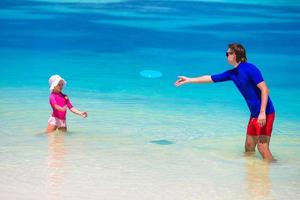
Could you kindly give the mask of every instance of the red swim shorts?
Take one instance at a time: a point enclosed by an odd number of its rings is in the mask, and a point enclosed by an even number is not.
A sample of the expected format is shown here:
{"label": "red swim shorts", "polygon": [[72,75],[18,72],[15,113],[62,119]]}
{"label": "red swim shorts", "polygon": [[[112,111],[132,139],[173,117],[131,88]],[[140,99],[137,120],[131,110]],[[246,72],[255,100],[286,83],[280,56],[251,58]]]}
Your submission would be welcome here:
{"label": "red swim shorts", "polygon": [[266,115],[266,124],[262,127],[259,126],[256,118],[250,116],[250,117],[247,129],[247,135],[253,136],[257,136],[264,135],[271,137],[272,132],[273,124],[275,117],[275,113],[271,113],[271,114]]}

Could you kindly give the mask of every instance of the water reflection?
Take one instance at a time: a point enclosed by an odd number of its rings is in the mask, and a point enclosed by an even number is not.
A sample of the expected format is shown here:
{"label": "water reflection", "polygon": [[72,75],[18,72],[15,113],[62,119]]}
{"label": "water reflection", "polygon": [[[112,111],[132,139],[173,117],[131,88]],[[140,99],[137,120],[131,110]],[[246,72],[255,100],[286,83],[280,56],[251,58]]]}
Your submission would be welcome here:
{"label": "water reflection", "polygon": [[65,149],[65,145],[64,141],[65,133],[61,132],[53,132],[55,133],[48,134],[49,139],[49,143],[48,145],[49,149],[48,156],[48,188],[49,186],[48,195],[49,195],[51,199],[61,199],[61,190],[63,182],[64,166],[64,161],[66,153]]}
{"label": "water reflection", "polygon": [[245,170],[246,191],[248,192],[247,199],[253,199],[257,200],[264,199],[270,199],[272,186],[269,174],[270,163],[262,161],[258,159],[253,156],[246,156],[245,159]]}

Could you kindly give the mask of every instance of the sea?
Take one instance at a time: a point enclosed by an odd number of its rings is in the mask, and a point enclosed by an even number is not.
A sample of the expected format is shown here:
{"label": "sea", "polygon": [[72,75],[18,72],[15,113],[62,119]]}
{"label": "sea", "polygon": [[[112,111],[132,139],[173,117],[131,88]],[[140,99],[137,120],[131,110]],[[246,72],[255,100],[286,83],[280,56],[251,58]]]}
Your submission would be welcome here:
{"label": "sea", "polygon": [[[122,200],[229,200],[260,199],[265,200],[300,199],[300,2],[296,0],[248,0],[97,0],[0,0],[0,199],[11,200],[70,199],[74,200],[89,199]],[[243,150],[250,113],[244,99],[232,82],[204,84],[187,84],[177,88],[174,84],[178,76],[195,77],[220,73],[233,68],[227,62],[225,54],[229,43],[242,43],[246,49],[248,62],[255,64],[261,71],[268,87],[276,112],[270,147],[276,162],[265,162],[257,150],[253,155],[246,155]],[[49,77],[55,74],[62,76],[68,82],[63,89],[76,109],[88,112],[88,118],[83,118],[68,111],[67,116],[68,131],[64,133],[58,131],[48,134],[44,133],[52,110],[49,104]]]}

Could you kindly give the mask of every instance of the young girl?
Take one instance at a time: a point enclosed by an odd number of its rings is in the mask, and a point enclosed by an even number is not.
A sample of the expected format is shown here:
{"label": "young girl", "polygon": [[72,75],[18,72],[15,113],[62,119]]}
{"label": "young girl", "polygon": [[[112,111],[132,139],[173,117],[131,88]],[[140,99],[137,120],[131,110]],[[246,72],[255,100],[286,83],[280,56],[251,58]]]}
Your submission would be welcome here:
{"label": "young girl", "polygon": [[69,108],[71,112],[75,113],[76,114],[85,118],[88,116],[87,112],[82,112],[73,107],[67,95],[63,94],[62,91],[64,85],[66,85],[66,81],[61,77],[58,75],[54,75],[49,78],[50,90],[51,93],[49,98],[50,100],[50,104],[53,110],[52,114],[49,119],[48,122],[47,133],[53,132],[57,129],[61,131],[67,131],[66,122],[66,116],[67,108]]}

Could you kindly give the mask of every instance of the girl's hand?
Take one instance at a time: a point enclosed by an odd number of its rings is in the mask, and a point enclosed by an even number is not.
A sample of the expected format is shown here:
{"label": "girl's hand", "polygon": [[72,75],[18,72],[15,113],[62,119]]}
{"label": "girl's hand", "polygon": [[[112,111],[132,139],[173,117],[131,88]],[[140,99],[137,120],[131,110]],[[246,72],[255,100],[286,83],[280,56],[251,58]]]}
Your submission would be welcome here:
{"label": "girl's hand", "polygon": [[66,111],[68,107],[67,106],[66,104],[63,108],[62,106],[64,112],[65,111]]}
{"label": "girl's hand", "polygon": [[85,118],[89,115],[88,114],[87,112],[81,112],[80,115]]}
{"label": "girl's hand", "polygon": [[55,103],[54,108],[57,110],[62,111],[66,111],[68,107],[66,106],[68,105],[66,105],[62,107],[56,104]]}

